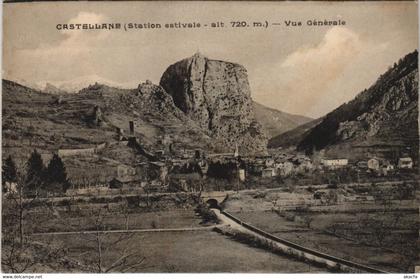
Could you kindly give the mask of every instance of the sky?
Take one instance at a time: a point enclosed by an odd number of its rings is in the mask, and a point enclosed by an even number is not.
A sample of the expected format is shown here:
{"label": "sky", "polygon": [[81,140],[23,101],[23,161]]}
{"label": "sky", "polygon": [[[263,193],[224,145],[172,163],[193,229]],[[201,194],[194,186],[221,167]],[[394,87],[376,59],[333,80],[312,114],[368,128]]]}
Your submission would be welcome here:
{"label": "sky", "polygon": [[[99,80],[130,88],[148,80],[158,84],[162,74],[168,66],[199,51],[208,58],[238,63],[247,69],[253,99],[266,106],[287,112],[316,118],[324,115],[342,104],[354,98],[359,92],[373,84],[380,75],[402,57],[418,48],[417,2],[374,2],[158,2],[111,2],[9,3],[3,5],[3,78],[34,84],[52,83],[57,85]],[[209,24],[224,21],[226,28],[171,29],[105,30],[57,30],[57,24],[76,23],[144,23],[148,22],[164,24],[177,22]],[[231,21],[268,22],[269,28],[231,28]],[[307,26],[307,20],[345,20],[346,26]],[[289,20],[302,22],[302,26],[288,27],[284,24]]]}

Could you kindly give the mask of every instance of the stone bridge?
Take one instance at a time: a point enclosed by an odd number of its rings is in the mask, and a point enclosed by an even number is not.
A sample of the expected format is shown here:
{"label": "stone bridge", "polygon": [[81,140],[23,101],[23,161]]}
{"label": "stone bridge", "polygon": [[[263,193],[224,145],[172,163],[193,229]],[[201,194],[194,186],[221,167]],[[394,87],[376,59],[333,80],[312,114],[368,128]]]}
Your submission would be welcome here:
{"label": "stone bridge", "polygon": [[206,203],[212,208],[218,208],[219,205],[224,201],[225,201],[228,195],[233,193],[235,191],[213,191],[211,192],[202,192],[201,195],[201,199]]}

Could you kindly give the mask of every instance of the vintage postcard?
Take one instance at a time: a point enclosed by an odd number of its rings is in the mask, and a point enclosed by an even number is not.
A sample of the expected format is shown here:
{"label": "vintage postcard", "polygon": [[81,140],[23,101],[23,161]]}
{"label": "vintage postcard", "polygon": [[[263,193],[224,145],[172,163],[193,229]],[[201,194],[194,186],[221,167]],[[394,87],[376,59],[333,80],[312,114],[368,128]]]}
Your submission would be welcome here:
{"label": "vintage postcard", "polygon": [[419,272],[419,212],[418,13],[418,1],[238,2],[128,1],[76,2],[3,2],[2,131],[2,220],[1,269],[3,273],[409,273]]}

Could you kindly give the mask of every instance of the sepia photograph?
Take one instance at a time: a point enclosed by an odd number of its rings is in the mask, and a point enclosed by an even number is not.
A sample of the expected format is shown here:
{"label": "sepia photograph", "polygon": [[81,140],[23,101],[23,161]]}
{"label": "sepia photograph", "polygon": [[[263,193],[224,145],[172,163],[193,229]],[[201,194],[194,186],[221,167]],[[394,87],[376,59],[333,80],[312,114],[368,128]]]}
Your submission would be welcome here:
{"label": "sepia photograph", "polygon": [[331,273],[414,274],[420,272],[420,203],[418,81],[419,10],[417,1],[72,1],[21,2],[2,2],[3,15],[1,119],[2,123],[1,270],[1,274],[101,274],[200,273],[326,274]]}

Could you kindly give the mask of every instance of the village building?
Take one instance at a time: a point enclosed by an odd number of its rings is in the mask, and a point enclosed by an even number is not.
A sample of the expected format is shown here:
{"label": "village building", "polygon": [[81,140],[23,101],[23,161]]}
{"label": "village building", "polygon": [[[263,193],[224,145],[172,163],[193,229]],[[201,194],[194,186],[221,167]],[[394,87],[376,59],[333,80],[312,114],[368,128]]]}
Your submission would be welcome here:
{"label": "village building", "polygon": [[271,177],[276,176],[276,173],[274,168],[266,168],[262,170],[262,177]]}
{"label": "village building", "polygon": [[200,160],[199,162],[198,160],[198,165],[202,174],[205,175],[207,174],[209,167],[209,165],[206,160]]}
{"label": "village building", "polygon": [[162,139],[162,144],[166,146],[168,146],[172,143],[172,139],[170,135],[165,134]]}
{"label": "village building", "polygon": [[239,151],[238,146],[236,143],[235,146],[234,157],[237,158],[239,157]]}
{"label": "village building", "polygon": [[125,180],[129,179],[133,180],[135,175],[136,175],[136,169],[130,166],[122,164],[121,164],[117,166],[117,178],[120,179]]}
{"label": "village building", "polygon": [[185,149],[181,152],[180,157],[183,159],[190,159],[194,157],[195,155],[195,151],[187,150]]}
{"label": "village building", "polygon": [[380,163],[379,159],[375,158],[372,158],[367,161],[367,166],[369,170],[374,171],[379,171],[380,167]]}
{"label": "village building", "polygon": [[290,175],[293,171],[294,169],[294,165],[292,162],[286,161],[287,162],[277,163],[276,162],[275,167],[277,171],[277,174],[281,176],[286,176]]}
{"label": "village building", "polygon": [[324,165],[323,166],[329,169],[335,169],[342,168],[348,165],[348,159],[324,159],[320,162]]}
{"label": "village building", "polygon": [[239,174],[238,172],[239,178],[239,180],[242,182],[244,182],[246,177],[245,173],[245,169],[239,169]]}
{"label": "village building", "polygon": [[409,157],[402,157],[404,158],[400,158],[398,162],[398,168],[401,169],[412,169],[413,167],[413,160]]}
{"label": "village building", "polygon": [[124,134],[124,130],[121,128],[117,127],[116,130],[117,135],[117,139],[118,141],[122,141],[127,140],[127,139]]}
{"label": "village building", "polygon": [[95,154],[95,148],[85,148],[81,149],[59,149],[57,153],[61,158],[65,157],[74,156],[82,156],[91,155]]}
{"label": "village building", "polygon": [[143,187],[143,189],[148,192],[163,192],[167,190],[167,185],[163,182],[159,180],[153,180],[149,182]]}
{"label": "village building", "polygon": [[389,160],[384,160],[382,163],[382,168],[387,170],[388,171],[393,171],[395,170],[395,166],[388,161]]}
{"label": "village building", "polygon": [[9,194],[13,193],[17,193],[17,183],[13,182],[8,182],[8,181],[4,183],[4,185],[5,193]]}
{"label": "village building", "polygon": [[304,156],[296,156],[293,161],[294,165],[297,172],[306,172],[312,170],[314,166],[313,166],[312,162],[308,157]]}

